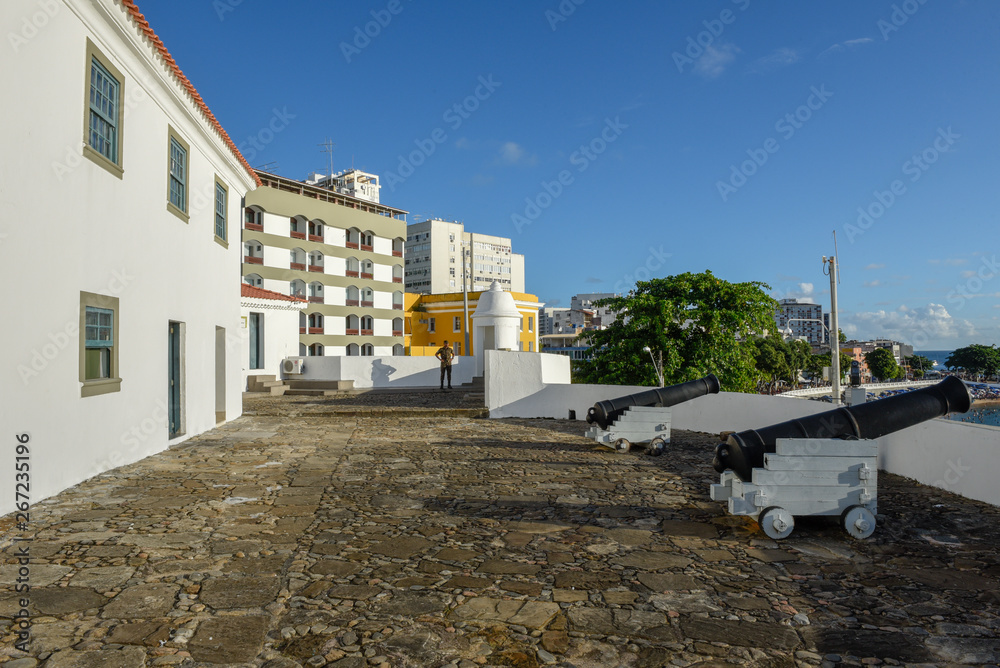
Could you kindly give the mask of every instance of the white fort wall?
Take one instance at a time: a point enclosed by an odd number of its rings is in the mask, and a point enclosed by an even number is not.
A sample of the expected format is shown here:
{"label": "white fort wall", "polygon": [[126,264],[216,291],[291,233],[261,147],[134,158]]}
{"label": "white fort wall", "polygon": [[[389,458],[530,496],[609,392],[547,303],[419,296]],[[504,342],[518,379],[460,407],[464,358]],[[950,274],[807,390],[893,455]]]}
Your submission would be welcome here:
{"label": "white fort wall", "polygon": [[[355,389],[412,387],[438,387],[440,382],[440,363],[436,358],[428,356],[344,356],[340,357],[324,356],[301,357],[304,361],[303,374],[283,375],[286,380],[352,380]],[[466,356],[456,356],[452,368],[452,387],[472,382],[476,359]]]}
{"label": "white fort wall", "polygon": [[[880,468],[963,496],[1000,506],[1000,487],[996,484],[991,465],[1000,447],[1000,428],[934,419],[878,439]],[[486,351],[485,396],[491,418],[517,417],[532,418],[567,418],[570,410],[575,411],[576,420],[585,420],[587,411],[596,402],[650,389],[650,387],[570,384],[569,357],[547,354]],[[758,428],[833,409],[831,404],[792,398],[723,392],[698,398],[673,407],[672,426],[677,429],[713,433]],[[708,451],[705,455],[709,462],[715,453]],[[586,428],[581,421],[581,435]]]}
{"label": "white fort wall", "polygon": [[[216,425],[216,408],[224,408],[226,420],[241,415],[241,385],[239,296],[241,199],[253,182],[159,61],[117,1],[80,2],[53,2],[58,10],[31,39],[0,54],[0,80],[8,90],[33,91],[5,111],[0,136],[5,158],[0,161],[4,222],[0,230],[0,265],[6,287],[1,298],[6,325],[0,329],[0,388],[0,429],[4,433],[7,471],[13,470],[14,434],[30,434],[30,501],[37,502],[100,472],[144,457]],[[124,78],[123,174],[118,177],[83,156],[88,36]],[[82,291],[118,298],[119,391],[96,396],[81,397],[79,328]],[[168,123],[189,145],[190,219],[187,223],[166,210]],[[182,393],[184,436],[169,441],[166,411],[168,391],[167,350],[169,320],[183,323]],[[228,248],[214,241],[213,194],[216,174],[228,187]],[[39,11],[40,4],[27,0],[0,2],[0,25],[15,26]],[[14,475],[0,476],[0,514],[15,509]],[[224,371],[216,384],[217,352],[223,356]]]}

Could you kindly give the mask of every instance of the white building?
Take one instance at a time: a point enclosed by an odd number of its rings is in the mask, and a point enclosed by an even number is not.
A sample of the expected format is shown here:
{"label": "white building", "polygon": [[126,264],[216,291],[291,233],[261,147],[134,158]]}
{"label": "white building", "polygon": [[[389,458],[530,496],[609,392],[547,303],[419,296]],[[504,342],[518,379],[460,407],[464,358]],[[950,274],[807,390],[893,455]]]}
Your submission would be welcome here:
{"label": "white building", "polygon": [[380,200],[380,183],[377,175],[352,168],[328,175],[313,173],[306,179],[306,183],[338,192],[359,199],[378,204]]}
{"label": "white building", "polygon": [[798,338],[806,340],[811,346],[820,346],[828,343],[828,337],[824,322],[824,316],[821,305],[794,299],[782,299],[773,317],[780,334],[790,328],[792,338]]}
{"label": "white building", "polygon": [[[574,295],[571,299],[571,310],[579,312],[586,311],[591,311],[591,326],[598,328],[603,328],[613,323],[617,316],[616,312],[605,306],[598,307],[594,306],[594,302],[602,299],[606,299],[621,296],[616,293],[587,293]],[[571,324],[579,327],[583,326],[582,316],[571,316]]]}
{"label": "white building", "polygon": [[570,309],[566,307],[545,307],[541,309],[539,316],[540,326],[539,332],[542,336],[561,332],[564,327],[568,327],[570,322]]}
{"label": "white building", "polygon": [[244,256],[243,273],[245,283],[279,293],[308,299],[308,307],[301,313],[299,325],[299,356],[399,356],[404,354],[404,302],[403,255],[406,230],[405,211],[343,193],[339,191],[258,171],[262,185],[247,196],[243,235]]}
{"label": "white building", "polygon": [[[98,473],[147,456],[241,414],[240,309],[237,295],[241,259],[239,237],[242,197],[257,184],[253,172],[131,0],[7,0],[0,4],[0,25],[9,26],[8,47],[0,50],[0,81],[6,90],[25,92],[6,108],[0,134],[4,157],[0,162],[5,224],[0,235],[0,261],[4,274],[2,344],[0,422],[9,439],[12,466],[14,434],[25,434],[30,465],[30,501],[34,503]],[[7,475],[0,484],[0,514],[15,509],[14,475]]]}
{"label": "white building", "polygon": [[308,303],[306,299],[250,286],[244,282],[241,286],[241,324],[244,342],[242,359],[243,379],[242,388],[247,388],[247,376],[269,375],[278,378],[282,377],[280,365],[285,358],[299,356],[299,320],[302,310]]}
{"label": "white building", "polygon": [[495,280],[504,291],[525,293],[524,270],[524,255],[512,253],[512,242],[509,238],[466,232],[462,223],[434,219],[408,225],[406,232],[404,280],[407,292],[430,294],[461,292],[463,288],[462,276],[464,271],[466,288],[470,291],[487,291]]}

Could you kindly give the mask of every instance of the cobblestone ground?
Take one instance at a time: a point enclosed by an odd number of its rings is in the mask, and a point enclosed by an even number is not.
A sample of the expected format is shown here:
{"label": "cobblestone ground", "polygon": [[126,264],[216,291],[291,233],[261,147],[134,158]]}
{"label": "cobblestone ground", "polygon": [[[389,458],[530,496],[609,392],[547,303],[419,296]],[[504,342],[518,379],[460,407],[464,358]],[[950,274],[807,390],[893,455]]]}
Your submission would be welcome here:
{"label": "cobblestone ground", "polygon": [[889,475],[880,476],[879,527],[869,541],[852,541],[832,520],[800,518],[792,537],[775,544],[744,518],[732,517],[708,497],[714,436],[677,431],[664,457],[616,453],[582,437],[583,423],[551,420],[486,420],[463,415],[476,401],[434,394],[395,399],[391,410],[354,398],[350,404],[299,397],[248,399],[250,414],[144,461],[103,474],[32,508],[31,575],[32,641],[27,654],[15,650],[11,619],[20,606],[12,588],[18,573],[8,532],[0,577],[0,659],[9,667],[268,666],[580,666],[993,665],[1000,659],[1000,510]]}

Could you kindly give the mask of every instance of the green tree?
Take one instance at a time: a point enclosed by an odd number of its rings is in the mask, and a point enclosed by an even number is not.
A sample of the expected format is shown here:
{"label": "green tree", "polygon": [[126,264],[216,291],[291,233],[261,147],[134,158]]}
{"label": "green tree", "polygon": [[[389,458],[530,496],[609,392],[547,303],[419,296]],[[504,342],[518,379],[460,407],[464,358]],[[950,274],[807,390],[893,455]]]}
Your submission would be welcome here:
{"label": "green tree", "polygon": [[799,339],[788,341],[783,340],[775,333],[766,337],[762,337],[754,340],[756,368],[762,377],[760,382],[767,393],[771,393],[781,380],[793,386],[797,384],[800,372],[807,367],[811,353],[809,344]]}
{"label": "green tree", "polygon": [[933,369],[933,362],[929,358],[919,355],[913,355],[905,358],[906,363],[915,371],[927,371]]}
{"label": "green tree", "polygon": [[899,370],[899,366],[896,361],[891,351],[885,348],[877,348],[863,355],[869,369],[874,377],[884,381],[896,378]]}
{"label": "green tree", "polygon": [[753,341],[755,366],[761,375],[761,390],[771,395],[775,386],[782,380],[790,382],[792,371],[788,361],[788,345],[776,335],[758,338]]}
{"label": "green tree", "polygon": [[753,392],[760,377],[754,364],[754,346],[742,344],[774,328],[773,314],[778,304],[765,292],[771,288],[761,282],[732,283],[719,279],[708,271],[699,274],[687,273],[639,282],[627,295],[595,301],[595,306],[605,306],[619,313],[617,319],[606,329],[586,332],[592,358],[581,363],[579,379],[587,383],[654,385],[657,379],[649,354],[642,350],[649,345],[657,359],[662,352],[664,381],[668,386],[714,373],[719,377],[723,390]]}
{"label": "green tree", "polygon": [[950,369],[960,369],[970,374],[979,375],[992,375],[1000,372],[1000,350],[993,345],[989,346],[978,344],[973,344],[967,347],[956,349],[947,359],[944,365]]}
{"label": "green tree", "polygon": [[844,343],[848,340],[847,337],[842,330],[838,328],[838,340],[840,343]]}
{"label": "green tree", "polygon": [[914,378],[922,378],[926,371],[930,371],[933,367],[933,362],[926,357],[919,355],[913,355],[905,358],[906,363],[912,371]]}
{"label": "green tree", "polygon": [[[830,352],[810,355],[804,368],[814,377],[821,378],[824,367],[832,367],[832,356]],[[841,354],[839,357],[841,376],[842,377],[849,373],[851,359],[848,355]]]}

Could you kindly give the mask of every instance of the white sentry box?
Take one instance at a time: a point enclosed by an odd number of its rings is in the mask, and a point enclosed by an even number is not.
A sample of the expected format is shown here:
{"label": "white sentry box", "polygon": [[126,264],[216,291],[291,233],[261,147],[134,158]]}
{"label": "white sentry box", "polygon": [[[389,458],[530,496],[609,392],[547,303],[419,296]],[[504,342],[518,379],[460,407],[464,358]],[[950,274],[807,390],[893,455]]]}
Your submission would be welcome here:
{"label": "white sentry box", "polygon": [[711,485],[710,496],[715,501],[727,501],[729,514],[754,516],[765,534],[774,539],[786,538],[793,531],[795,516],[840,516],[843,528],[854,538],[867,538],[874,532],[877,507],[877,442],[872,440],[809,439],[776,439],[776,452],[764,455],[764,468],[753,468],[751,481],[743,481],[731,471],[722,472],[720,483]]}
{"label": "white sentry box", "polygon": [[631,406],[605,430],[593,425],[585,432],[585,436],[594,440],[598,443],[612,447],[619,452],[627,452],[633,444],[647,443],[646,453],[655,456],[662,454],[664,448],[670,441],[670,436],[672,409],[668,407],[651,407]]}

